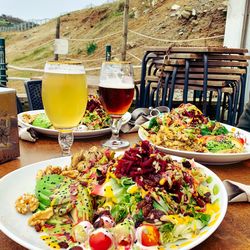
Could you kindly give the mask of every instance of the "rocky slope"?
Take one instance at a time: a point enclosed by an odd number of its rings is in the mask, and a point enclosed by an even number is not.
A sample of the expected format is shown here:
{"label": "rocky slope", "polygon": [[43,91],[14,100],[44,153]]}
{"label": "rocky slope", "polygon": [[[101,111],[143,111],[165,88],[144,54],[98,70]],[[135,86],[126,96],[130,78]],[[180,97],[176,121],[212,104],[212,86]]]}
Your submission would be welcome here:
{"label": "rocky slope", "polygon": [[[140,64],[139,58],[142,58],[145,46],[167,46],[171,45],[182,46],[217,46],[223,44],[223,38],[219,38],[207,40],[184,41],[187,40],[222,35],[224,34],[227,5],[227,1],[207,0],[143,0],[145,1],[130,0],[129,25],[129,29],[148,36],[163,40],[172,40],[172,42],[162,41],[158,41],[129,32],[128,39],[128,59],[136,65]],[[104,55],[104,49],[106,44],[111,44],[113,55],[119,57],[122,43],[123,5],[123,1],[116,1],[116,2],[69,13],[61,17],[61,37],[69,39],[90,39],[89,41],[77,40],[69,40],[69,54],[65,57],[72,58],[77,58],[84,61],[86,68],[99,66]],[[6,38],[7,56],[8,63],[17,66],[25,67],[42,68],[46,60],[53,59],[53,41],[55,34],[56,21],[55,19],[45,24],[23,32],[0,33],[0,36]],[[35,73],[9,70],[8,76],[26,76],[24,77],[36,76],[40,73]],[[87,46],[95,43],[97,47],[91,55],[87,54]],[[23,91],[22,84],[11,83],[9,85],[18,88],[18,91]],[[92,38],[105,37],[107,38],[94,41]],[[107,36],[116,32],[121,32],[112,36]],[[98,72],[93,72],[93,74],[98,74]]]}

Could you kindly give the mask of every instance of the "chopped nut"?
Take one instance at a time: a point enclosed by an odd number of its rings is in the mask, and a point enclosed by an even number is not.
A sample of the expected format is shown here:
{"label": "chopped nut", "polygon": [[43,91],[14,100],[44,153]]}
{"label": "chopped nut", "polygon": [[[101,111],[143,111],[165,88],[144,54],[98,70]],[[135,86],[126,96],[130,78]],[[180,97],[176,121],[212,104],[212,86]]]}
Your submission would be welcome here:
{"label": "chopped nut", "polygon": [[71,165],[70,169],[76,169],[80,172],[82,172],[89,168],[91,164],[91,162],[94,162],[101,159],[103,155],[103,152],[99,150],[98,149],[97,147],[93,146],[87,151],[82,150],[71,157]]}
{"label": "chopped nut", "polygon": [[60,175],[62,171],[61,167],[57,166],[53,166],[49,165],[51,166],[47,166],[45,170],[39,170],[36,177],[37,179],[41,179],[43,176],[47,175],[56,174]]}
{"label": "chopped nut", "polygon": [[84,150],[80,150],[82,151],[76,153],[72,155],[71,160],[71,168],[73,169],[77,169],[77,164],[81,161],[82,161],[84,157],[83,158],[84,152]]}
{"label": "chopped nut", "polygon": [[61,175],[68,177],[72,179],[75,179],[79,174],[78,170],[66,170],[62,171]]}
{"label": "chopped nut", "polygon": [[25,214],[31,211],[31,212],[35,211],[38,207],[39,206],[39,202],[35,195],[25,193],[25,194],[21,196],[16,200],[15,205],[17,211],[22,214]]}
{"label": "chopped nut", "polygon": [[79,162],[76,167],[77,167],[78,171],[81,172],[86,172],[88,170],[88,166],[87,166],[85,161],[83,160]]}
{"label": "chopped nut", "polygon": [[37,115],[31,115],[27,113],[26,113],[22,115],[22,118],[23,122],[30,124],[33,122]]}
{"label": "chopped nut", "polygon": [[31,216],[28,221],[28,223],[31,227],[32,226],[40,225],[40,226],[45,224],[45,222],[53,216],[54,212],[53,213],[53,209],[54,208],[51,207],[47,208],[47,209],[43,211],[39,211]]}

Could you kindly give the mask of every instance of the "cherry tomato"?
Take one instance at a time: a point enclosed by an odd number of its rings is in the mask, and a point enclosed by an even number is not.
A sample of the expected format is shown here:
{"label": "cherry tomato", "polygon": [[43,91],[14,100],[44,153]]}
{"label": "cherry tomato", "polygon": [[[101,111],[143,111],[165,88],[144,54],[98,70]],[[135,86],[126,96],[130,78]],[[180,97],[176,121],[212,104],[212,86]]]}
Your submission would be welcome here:
{"label": "cherry tomato", "polygon": [[97,184],[93,186],[91,193],[91,195],[96,195],[103,196],[104,194],[104,185],[99,185]]}
{"label": "cherry tomato", "polygon": [[108,250],[112,245],[112,241],[110,237],[104,233],[102,232],[96,232],[92,233],[89,239],[89,243],[92,250]]}
{"label": "cherry tomato", "polygon": [[141,237],[141,241],[142,245],[147,246],[154,246],[159,245],[159,241],[160,235],[158,230],[155,226],[151,225],[143,225],[142,228]]}
{"label": "cherry tomato", "polygon": [[239,142],[243,145],[245,144],[245,140],[242,138],[238,138]]}

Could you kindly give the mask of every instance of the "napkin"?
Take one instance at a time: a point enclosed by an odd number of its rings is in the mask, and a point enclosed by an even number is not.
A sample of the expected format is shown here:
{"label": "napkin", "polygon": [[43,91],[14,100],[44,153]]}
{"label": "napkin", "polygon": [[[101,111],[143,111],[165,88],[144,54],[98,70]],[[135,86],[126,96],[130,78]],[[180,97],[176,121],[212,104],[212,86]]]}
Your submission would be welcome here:
{"label": "napkin", "polygon": [[145,123],[146,122],[152,118],[157,116],[161,114],[161,113],[165,113],[169,112],[169,108],[165,106],[158,106],[160,107],[152,108],[153,107],[147,108],[138,108],[134,110],[131,114],[131,120],[120,128],[123,133],[128,133],[137,132],[141,124]]}
{"label": "napkin", "polygon": [[20,139],[32,142],[35,142],[38,138],[37,134],[34,129],[26,127],[19,126],[18,131],[19,133],[19,137]]}
{"label": "napkin", "polygon": [[227,191],[228,195],[228,199],[230,203],[233,202],[250,202],[250,185],[247,185],[233,181],[229,180],[224,180],[223,183]]}

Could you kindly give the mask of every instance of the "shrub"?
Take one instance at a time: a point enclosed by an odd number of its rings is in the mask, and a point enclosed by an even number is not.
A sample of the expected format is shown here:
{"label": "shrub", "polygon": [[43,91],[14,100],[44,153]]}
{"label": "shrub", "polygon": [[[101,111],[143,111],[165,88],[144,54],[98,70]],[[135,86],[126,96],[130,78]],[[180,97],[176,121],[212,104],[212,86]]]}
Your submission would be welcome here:
{"label": "shrub", "polygon": [[97,44],[95,42],[91,42],[87,44],[86,51],[88,55],[90,55],[94,53],[97,48]]}
{"label": "shrub", "polygon": [[132,18],[130,19],[135,18],[135,12],[133,11],[129,13],[129,18]]}
{"label": "shrub", "polygon": [[124,1],[119,1],[117,7],[116,11],[119,12],[123,12],[124,10],[124,5],[125,5]]}

